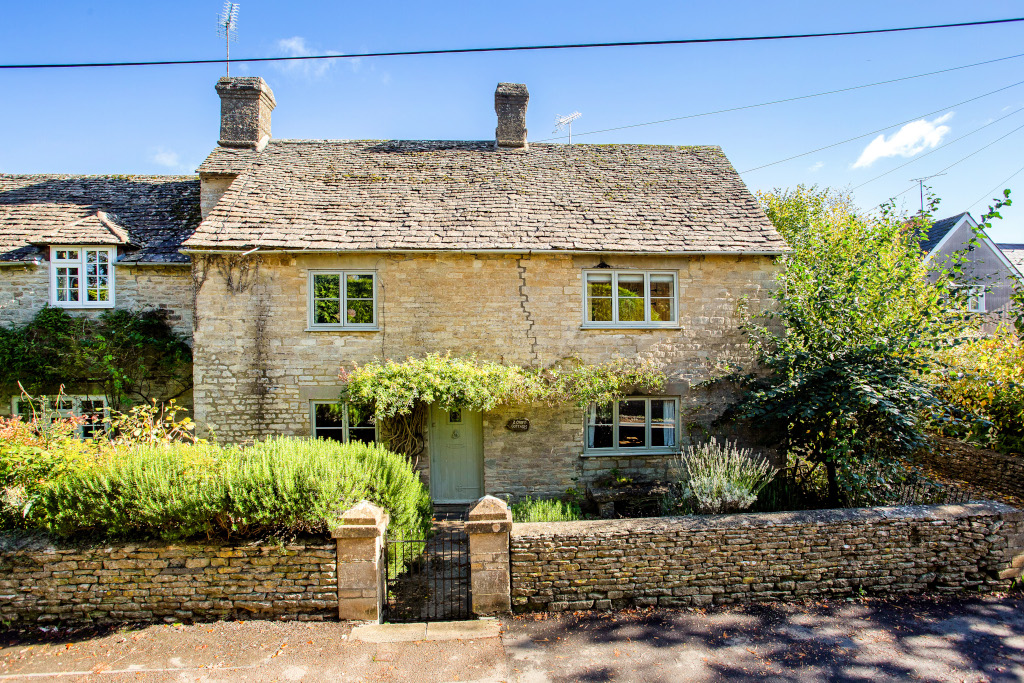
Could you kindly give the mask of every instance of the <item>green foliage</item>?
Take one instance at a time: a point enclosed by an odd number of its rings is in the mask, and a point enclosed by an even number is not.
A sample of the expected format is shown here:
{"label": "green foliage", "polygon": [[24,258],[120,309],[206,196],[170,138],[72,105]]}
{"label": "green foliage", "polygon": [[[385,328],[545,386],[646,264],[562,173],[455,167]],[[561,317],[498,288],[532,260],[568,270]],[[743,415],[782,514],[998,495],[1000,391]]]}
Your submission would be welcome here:
{"label": "green foliage", "polygon": [[578,503],[574,501],[564,502],[558,499],[534,499],[529,496],[511,505],[513,521],[518,523],[527,522],[547,522],[576,521],[582,518],[582,512]]}
{"label": "green foliage", "polygon": [[572,403],[582,407],[594,402],[605,403],[619,398],[636,386],[656,391],[664,384],[664,375],[654,360],[620,361],[590,366],[571,362],[542,371],[469,358],[454,358],[447,354],[430,354],[422,358],[409,358],[403,362],[373,362],[341,374],[346,383],[341,399],[354,405],[372,408],[376,417],[384,419],[412,413],[417,404],[436,404],[444,410],[462,409],[488,411],[500,405],[537,402]]}
{"label": "green foliage", "polygon": [[758,494],[772,479],[776,471],[771,467],[769,462],[748,449],[741,449],[728,440],[722,443],[713,438],[699,445],[687,447],[680,456],[680,465],[685,477],[681,482],[683,499],[690,502],[700,514],[714,514],[735,512],[749,508],[757,499]]}
{"label": "green foliage", "polygon": [[191,387],[191,350],[185,340],[175,333],[168,324],[164,310],[134,311],[116,309],[104,312],[98,318],[76,317],[59,308],[46,308],[41,310],[32,321],[21,327],[0,328],[0,386],[12,393],[19,382],[33,394],[56,394],[60,386],[77,387],[101,385],[113,408],[138,401],[147,402],[161,392],[181,393]]}
{"label": "green foliage", "polygon": [[60,536],[86,536],[108,538],[153,538],[177,540],[205,537],[255,539],[325,533],[339,514],[364,498],[381,506],[391,514],[391,528],[408,535],[424,533],[429,526],[430,499],[418,477],[404,458],[376,445],[290,438],[276,438],[240,448],[197,443],[142,445],[114,449],[99,463],[74,469],[46,483],[30,519],[34,525]]}
{"label": "green foliage", "polygon": [[[955,259],[936,283],[929,279],[919,244],[922,232],[931,222],[926,214],[910,218],[894,214],[889,206],[877,217],[857,213],[846,195],[800,186],[796,190],[759,196],[767,214],[793,249],[782,257],[774,308],[761,323],[752,322],[748,329],[762,371],[739,378],[748,390],[732,414],[753,420],[769,440],[794,456],[825,464],[831,504],[852,499],[900,467],[901,462],[926,443],[922,413],[936,415],[945,409],[925,376],[930,366],[930,353],[956,342],[972,323],[960,299],[966,294],[949,288],[949,278],[963,261]],[[872,476],[859,475],[870,461]]]}
{"label": "green foliage", "polygon": [[1024,452],[1024,341],[1004,330],[990,337],[984,337],[942,352],[937,359],[941,366],[935,370],[932,376],[943,399],[970,417],[969,426],[965,429],[956,424],[940,424],[940,429],[950,436],[967,436],[986,445],[991,444],[1005,451]]}

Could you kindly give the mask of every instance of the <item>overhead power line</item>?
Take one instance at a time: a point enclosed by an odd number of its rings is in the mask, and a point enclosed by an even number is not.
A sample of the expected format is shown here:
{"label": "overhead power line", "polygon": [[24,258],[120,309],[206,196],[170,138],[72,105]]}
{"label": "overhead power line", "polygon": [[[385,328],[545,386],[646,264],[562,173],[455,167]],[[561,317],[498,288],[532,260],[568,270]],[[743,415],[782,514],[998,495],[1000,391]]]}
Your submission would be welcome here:
{"label": "overhead power line", "polygon": [[[854,36],[1005,24],[1024,21],[1024,17],[890,28],[811,33],[753,36],[636,41],[511,46],[377,52],[339,55],[333,54],[280,57],[238,58],[228,60],[228,63],[248,63],[403,56],[487,53],[502,52],[623,47],[748,42]],[[171,60],[114,62],[27,64],[0,64],[0,69],[41,69],[176,65],[221,64],[226,60],[218,59],[200,59],[196,60]]]}
{"label": "overhead power line", "polygon": [[755,167],[741,172],[748,173],[806,156],[828,149],[886,131],[897,126],[901,126],[926,117],[963,105],[1024,84],[1023,80],[960,102],[949,105],[930,112],[918,115],[906,120],[885,126],[881,128],[808,151]]}
{"label": "overhead power line", "polygon": [[1024,171],[1024,165],[1022,167],[1006,178],[999,183],[981,197],[973,202],[967,209],[968,211],[978,204],[979,202],[983,201],[987,198],[991,198],[990,195],[998,190],[1002,187],[1009,181]]}
{"label": "overhead power line", "polygon": [[989,122],[961,136],[949,141],[942,145],[923,154],[918,155],[906,162],[884,172],[852,188],[851,191],[855,191],[860,188],[911,164],[915,163],[938,151],[945,149],[951,145],[1003,120],[1023,111],[1024,107],[1021,107],[999,118]]}
{"label": "overhead power line", "polygon": [[[675,117],[584,132],[575,134],[577,137],[652,125],[726,113],[809,99],[888,84],[956,71],[1013,59],[1024,57],[1024,52],[1014,55],[918,74],[865,84],[776,100]],[[546,142],[565,138],[567,136],[558,136],[539,140],[531,140],[531,142]]]}

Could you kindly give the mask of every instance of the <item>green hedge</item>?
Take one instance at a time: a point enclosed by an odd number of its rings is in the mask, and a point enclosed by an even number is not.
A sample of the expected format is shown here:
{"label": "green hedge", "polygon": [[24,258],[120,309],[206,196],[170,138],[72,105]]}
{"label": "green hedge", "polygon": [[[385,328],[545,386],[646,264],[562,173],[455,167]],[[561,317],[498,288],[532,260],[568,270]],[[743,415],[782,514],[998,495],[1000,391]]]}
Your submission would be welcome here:
{"label": "green hedge", "polygon": [[123,448],[98,463],[66,473],[43,486],[28,519],[32,525],[62,537],[155,538],[171,541],[189,539],[261,539],[325,533],[338,514],[365,498],[391,513],[391,528],[410,536],[422,533],[430,526],[431,504],[427,492],[405,458],[376,445],[290,438],[274,438],[245,447],[221,447],[205,444],[172,444]]}

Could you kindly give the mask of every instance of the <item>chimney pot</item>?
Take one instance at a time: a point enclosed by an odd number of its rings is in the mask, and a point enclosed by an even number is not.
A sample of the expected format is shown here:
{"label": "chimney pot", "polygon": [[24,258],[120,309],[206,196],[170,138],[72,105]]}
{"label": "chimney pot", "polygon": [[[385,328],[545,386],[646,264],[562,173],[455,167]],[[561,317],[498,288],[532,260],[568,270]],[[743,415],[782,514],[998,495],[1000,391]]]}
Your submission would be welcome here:
{"label": "chimney pot", "polygon": [[525,84],[507,83],[498,83],[495,93],[495,111],[497,115],[496,142],[498,147],[521,148],[528,148],[526,122],[526,114],[529,98],[529,93]]}
{"label": "chimney pot", "polygon": [[264,139],[269,139],[271,132],[271,113],[276,105],[272,90],[261,77],[224,77],[217,80],[216,89],[221,99],[221,121],[219,145],[227,147],[257,148]]}

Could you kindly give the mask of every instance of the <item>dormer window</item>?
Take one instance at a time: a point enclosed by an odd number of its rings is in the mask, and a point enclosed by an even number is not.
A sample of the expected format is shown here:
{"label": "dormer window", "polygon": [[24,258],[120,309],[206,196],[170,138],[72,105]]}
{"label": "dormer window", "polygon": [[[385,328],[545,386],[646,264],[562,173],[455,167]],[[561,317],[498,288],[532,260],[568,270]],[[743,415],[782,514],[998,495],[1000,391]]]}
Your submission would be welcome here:
{"label": "dormer window", "polygon": [[109,308],[114,306],[114,273],[113,266],[116,259],[116,247],[81,246],[50,246],[50,305],[65,308]]}

